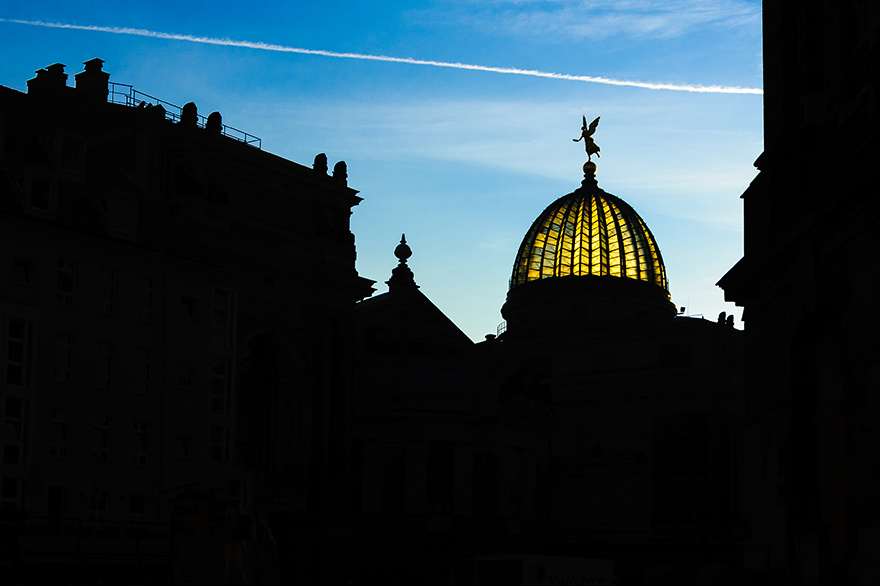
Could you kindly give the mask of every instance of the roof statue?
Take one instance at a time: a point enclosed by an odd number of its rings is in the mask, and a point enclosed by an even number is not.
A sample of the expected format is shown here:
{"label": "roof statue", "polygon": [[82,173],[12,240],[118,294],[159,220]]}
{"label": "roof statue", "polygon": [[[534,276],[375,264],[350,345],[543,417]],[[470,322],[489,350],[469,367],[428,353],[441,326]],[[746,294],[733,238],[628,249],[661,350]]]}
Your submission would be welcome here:
{"label": "roof statue", "polygon": [[598,117],[591,122],[588,127],[585,116],[583,116],[582,135],[578,138],[572,141],[577,142],[583,139],[585,143],[585,149],[588,156],[588,162],[591,161],[592,154],[599,156],[600,147],[596,145],[592,137],[598,125],[600,117]]}

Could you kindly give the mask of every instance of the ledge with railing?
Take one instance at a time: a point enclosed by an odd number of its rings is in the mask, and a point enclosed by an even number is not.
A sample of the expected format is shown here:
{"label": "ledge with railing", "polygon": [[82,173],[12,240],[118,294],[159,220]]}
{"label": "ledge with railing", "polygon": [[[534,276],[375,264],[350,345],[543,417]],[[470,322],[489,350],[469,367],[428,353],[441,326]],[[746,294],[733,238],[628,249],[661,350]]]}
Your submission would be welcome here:
{"label": "ledge with railing", "polygon": [[[176,105],[142,92],[127,84],[108,82],[108,102],[125,105],[130,107],[163,106],[166,118],[174,122],[180,122],[182,108]],[[259,149],[261,148],[261,139],[253,135],[227,125],[222,125],[221,134]],[[198,125],[203,128],[207,125],[207,118],[198,114]]]}

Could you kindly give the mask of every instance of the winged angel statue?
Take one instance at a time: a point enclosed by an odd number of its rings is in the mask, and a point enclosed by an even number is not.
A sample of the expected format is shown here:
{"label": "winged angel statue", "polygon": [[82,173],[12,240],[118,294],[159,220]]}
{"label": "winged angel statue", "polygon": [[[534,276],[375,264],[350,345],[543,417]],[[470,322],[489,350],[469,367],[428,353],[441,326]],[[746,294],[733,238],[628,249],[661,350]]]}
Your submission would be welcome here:
{"label": "winged angel statue", "polygon": [[583,116],[582,136],[572,141],[577,142],[583,139],[585,143],[585,148],[588,155],[588,161],[591,161],[592,154],[596,154],[598,158],[600,149],[596,144],[592,138],[592,136],[598,125],[600,117],[598,117],[587,126],[586,117]]}

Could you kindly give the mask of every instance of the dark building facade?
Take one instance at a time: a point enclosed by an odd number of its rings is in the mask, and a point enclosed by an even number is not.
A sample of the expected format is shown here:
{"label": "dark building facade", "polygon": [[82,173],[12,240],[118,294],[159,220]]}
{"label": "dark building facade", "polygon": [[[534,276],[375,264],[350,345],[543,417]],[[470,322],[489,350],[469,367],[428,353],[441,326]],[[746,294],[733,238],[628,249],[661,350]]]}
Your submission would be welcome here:
{"label": "dark building facade", "polygon": [[0,265],[0,396],[4,432],[2,460],[3,566],[12,582],[48,583],[50,575],[64,575],[71,582],[106,582],[136,573],[143,583],[235,583],[278,572],[277,546],[291,539],[291,527],[328,506],[344,509],[351,497],[344,489],[349,447],[344,441],[350,373],[346,336],[355,302],[371,293],[372,282],[357,276],[349,215],[360,199],[347,185],[343,162],[328,176],[325,156],[310,169],[258,149],[253,137],[223,126],[219,114],[199,118],[193,103],[179,109],[119,84],[110,84],[99,60],[91,60],[69,88],[62,64],[51,65],[29,81],[27,94],[0,87]]}
{"label": "dark building facade", "polygon": [[880,419],[880,351],[874,302],[877,283],[870,243],[880,231],[880,207],[877,197],[880,114],[880,62],[878,56],[880,13],[876,4],[865,0],[845,3],[777,0],[764,2],[765,150],[754,164],[761,171],[742,196],[745,216],[744,256],[718,283],[728,299],[744,307],[743,318],[747,322],[745,450],[749,547],[745,561],[760,584],[876,584],[880,579],[880,445],[877,432]]}
{"label": "dark building facade", "polygon": [[581,187],[551,204],[535,221],[518,250],[505,306],[506,330],[475,345],[421,291],[407,262],[412,252],[402,240],[387,292],[372,296],[374,282],[357,275],[349,216],[361,198],[349,186],[342,161],[329,174],[326,156],[318,154],[311,169],[260,150],[258,138],[224,125],[219,113],[200,118],[194,104],[178,107],[110,80],[100,60],[91,60],[68,87],[62,64],[38,71],[25,93],[0,87],[0,307],[0,416],[3,422],[0,565],[20,583],[79,583],[210,584],[499,584],[511,581],[542,586],[557,579],[599,584],[722,584],[742,568],[742,333],[729,323],[684,317],[671,303],[661,249],[645,223],[627,203],[599,188],[590,162]]}

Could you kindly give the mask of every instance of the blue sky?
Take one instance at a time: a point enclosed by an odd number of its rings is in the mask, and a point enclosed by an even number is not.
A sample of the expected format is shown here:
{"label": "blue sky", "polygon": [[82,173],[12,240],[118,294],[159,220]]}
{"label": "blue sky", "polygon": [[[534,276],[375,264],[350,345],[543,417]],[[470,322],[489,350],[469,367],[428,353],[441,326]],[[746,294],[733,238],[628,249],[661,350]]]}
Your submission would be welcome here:
{"label": "blue sky", "polygon": [[[762,83],[760,0],[681,0],[670,2],[631,0],[460,0],[409,2],[99,2],[0,1],[0,84],[23,90],[36,69],[61,61],[72,78],[89,58],[101,57],[112,79],[177,105],[195,101],[201,115],[220,110],[225,123],[261,138],[263,149],[310,166],[315,154],[325,151],[330,162],[347,161],[350,185],[365,199],[352,213],[360,274],[375,281],[380,294],[396,262],[392,252],[404,231],[414,254],[409,263],[423,292],[476,341],[496,329],[518,245],[533,220],[549,203],[579,187],[585,155],[579,136],[581,116],[602,118],[594,138],[601,149],[597,174],[601,188],[627,201],[648,223],[662,250],[674,303],[713,321],[720,311],[741,313],[714,284],[742,255],[742,193],[756,174],[752,164],[762,150],[762,96],[758,93],[697,92],[614,85],[580,80],[272,50],[256,47],[259,43],[291,48],[520,70],[666,85],[761,89]],[[106,32],[125,28],[164,33],[164,37]],[[19,23],[12,20],[93,27],[89,30]],[[168,34],[213,39],[215,44],[168,38]]]}

